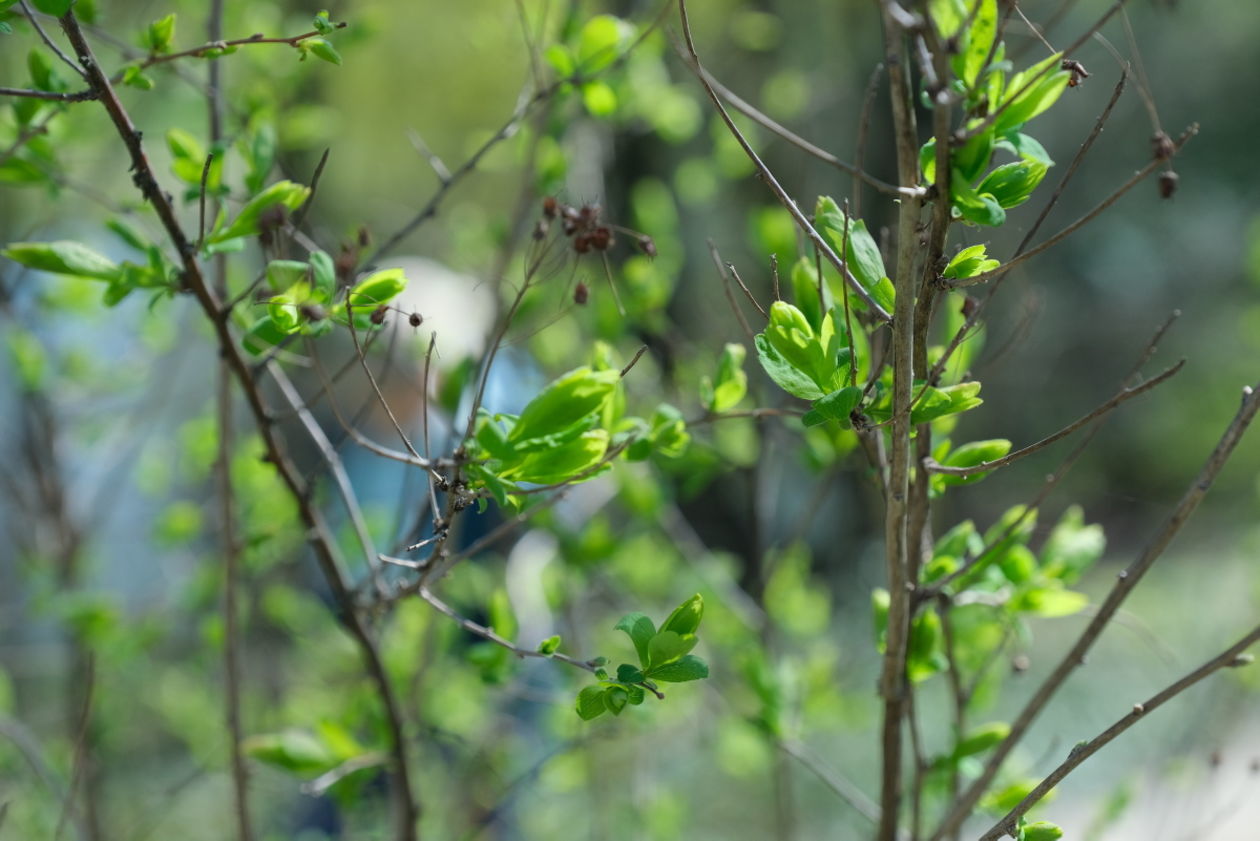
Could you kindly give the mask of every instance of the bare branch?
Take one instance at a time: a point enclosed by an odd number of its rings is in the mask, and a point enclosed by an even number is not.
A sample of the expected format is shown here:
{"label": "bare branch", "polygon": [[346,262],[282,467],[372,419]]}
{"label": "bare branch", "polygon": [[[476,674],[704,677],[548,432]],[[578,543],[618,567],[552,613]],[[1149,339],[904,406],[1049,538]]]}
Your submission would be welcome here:
{"label": "bare branch", "polygon": [[1110,399],[1079,419],[1049,436],[1000,458],[967,467],[953,467],[940,464],[929,458],[924,464],[930,472],[956,476],[969,476],[1000,468],[1019,460],[1061,440],[1112,411],[1125,402],[1150,390],[1172,377],[1182,369],[1185,363],[1183,359],[1155,377],[1137,386],[1125,388]]}
{"label": "bare branch", "polygon": [[981,837],[978,841],[994,841],[1007,834],[1014,836],[1016,821],[1041,800],[1071,772],[1152,711],[1221,669],[1246,665],[1247,661],[1241,660],[1243,653],[1260,639],[1260,626],[1257,626],[1228,649],[1143,702],[1135,703],[1130,712],[1090,740],[1077,744],[1062,763],[1035,787],[1032,791]]}
{"label": "bare branch", "polygon": [[958,828],[987,789],[1004,761],[1049,701],[1070,675],[1083,661],[1086,655],[1132,590],[1169,545],[1197,508],[1260,409],[1260,389],[1244,388],[1241,407],[1211,453],[1197,477],[1137,558],[1123,571],[1096,614],[1071,648],[1027,703],[1012,725],[1009,735],[993,751],[980,775],[955,802],[931,839],[938,841]]}
{"label": "bare branch", "polygon": [[849,270],[845,261],[840,258],[804,215],[751,146],[731,117],[716,92],[703,75],[703,67],[696,51],[687,16],[685,0],[679,0],[680,17],[685,40],[691,59],[690,65],[708,94],[722,120],[753,163],[762,179],[793,218],[798,226],[837,269],[850,285],[854,292],[864,301],[875,316],[882,321],[888,322],[892,317],[870,295]]}

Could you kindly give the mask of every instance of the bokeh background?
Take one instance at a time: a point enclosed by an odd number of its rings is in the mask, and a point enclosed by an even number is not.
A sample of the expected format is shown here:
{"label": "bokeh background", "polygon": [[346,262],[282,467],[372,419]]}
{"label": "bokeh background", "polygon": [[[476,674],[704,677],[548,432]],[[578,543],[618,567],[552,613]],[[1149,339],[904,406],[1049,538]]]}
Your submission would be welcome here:
{"label": "bokeh background", "polygon": [[[616,720],[584,725],[571,712],[577,677],[547,664],[504,663],[418,603],[404,605],[389,629],[387,653],[412,705],[428,838],[849,838],[867,834],[865,823],[756,727],[756,667],[775,674],[787,720],[809,751],[874,795],[877,768],[869,591],[880,583],[880,512],[862,465],[780,419],[697,425],[688,459],[620,471],[587,487],[511,548],[462,567],[447,585],[452,599],[483,620],[499,593],[512,604],[525,646],[560,629],[572,651],[622,656],[611,622],[632,608],[660,616],[697,589],[710,600],[706,645],[716,678]],[[94,652],[91,794],[100,814],[76,817],[68,830],[90,838],[229,838],[226,745],[220,702],[221,624],[212,483],[214,354],[189,302],[133,299],[103,310],[98,286],[23,275],[5,264],[0,409],[3,485],[0,528],[0,839],[51,837],[68,777],[87,651]],[[1078,54],[1092,76],[1034,126],[1061,173],[1112,92],[1122,59],[1134,62],[1130,86],[1041,236],[1076,220],[1149,160],[1153,120],[1173,137],[1195,122],[1200,132],[1175,161],[1180,187],[1170,201],[1144,182],[1085,230],[1009,276],[991,311],[987,344],[973,366],[987,402],[963,421],[960,436],[1035,441],[1109,398],[1168,314],[1182,312],[1145,373],[1188,358],[1180,376],[1118,412],[1046,505],[1043,530],[1072,502],[1108,532],[1108,555],[1083,588],[1100,595],[1179,496],[1235,410],[1242,385],[1260,380],[1260,180],[1255,176],[1260,5],[1215,0],[1187,3],[1130,3],[1133,45],[1118,17]],[[421,357],[435,331],[446,404],[457,405],[460,364],[486,344],[496,297],[520,275],[520,252],[542,195],[601,205],[605,218],[652,236],[660,256],[650,261],[624,239],[609,261],[561,259],[514,330],[490,386],[495,408],[516,408],[550,375],[585,362],[598,338],[626,359],[646,343],[632,387],[645,403],[662,397],[698,417],[698,384],[726,342],[744,341],[708,252],[710,240],[764,302],[770,296],[770,254],[791,266],[799,240],[675,53],[677,20],[672,16],[594,94],[571,90],[535,112],[446,194],[437,214],[381,263],[407,265],[422,326],[390,333],[387,394],[414,429]],[[380,242],[442,188],[429,154],[454,170],[500,129],[550,67],[526,46],[522,14],[539,48],[573,41],[585,20],[607,12],[643,29],[662,8],[646,2],[364,0],[331,4],[343,66],[303,61],[282,45],[246,48],[222,61],[234,136],[243,121],[274,127],[279,172],[303,183],[331,149],[307,227],[331,251],[364,228]],[[1205,504],[1011,762],[1016,773],[1043,774],[1071,747],[1250,628],[1260,610],[1260,442],[1246,441]],[[1248,669],[1223,673],[1158,712],[1072,778],[1040,813],[1079,838],[1247,841],[1260,819],[1260,682]],[[298,728],[328,742],[372,744],[371,704],[279,491],[246,443],[236,465],[250,535],[246,731]],[[716,77],[775,119],[847,161],[855,157],[864,92],[882,52],[874,2],[709,0],[691,8],[699,51]],[[0,239],[76,238],[121,255],[101,222],[139,207],[104,114],[88,103],[59,117],[47,138],[62,174],[55,190],[10,165],[0,170]],[[369,769],[330,794],[303,793],[294,777],[258,763],[251,784],[265,838],[384,838],[382,783]],[[204,65],[193,61],[124,96],[163,171],[167,128],[205,135]],[[853,201],[873,231],[892,223],[894,205],[744,121],[764,159],[804,207],[823,194]],[[1070,450],[1068,442],[950,496],[939,527],[970,517],[983,526],[1034,493]],[[178,45],[201,43],[206,3],[96,1],[100,53],[117,66],[148,21],[178,12]],[[379,540],[400,538],[424,485],[348,447],[345,456]],[[994,700],[993,720],[1014,711],[1086,618],[1041,621],[1008,653],[1032,664]],[[229,36],[304,32],[315,8],[282,3],[227,3]],[[1020,6],[1056,47],[1069,42],[1110,3],[1028,1]],[[1004,229],[961,229],[954,240],[1009,255],[1040,208],[1041,197],[1012,212]],[[864,157],[871,172],[892,180],[885,87],[879,79]],[[21,86],[33,37],[23,28],[0,39],[0,80]],[[1007,44],[1028,62],[1045,49],[1014,23]],[[781,403],[750,361],[755,406]],[[944,727],[943,693],[922,699],[927,723]],[[770,652],[759,668],[739,657],[749,638]],[[362,404],[365,388],[348,376],[339,400]],[[8,114],[0,119],[0,148],[17,132]],[[388,428],[368,410],[362,423],[383,438]],[[592,292],[585,308],[571,304],[577,282]]]}

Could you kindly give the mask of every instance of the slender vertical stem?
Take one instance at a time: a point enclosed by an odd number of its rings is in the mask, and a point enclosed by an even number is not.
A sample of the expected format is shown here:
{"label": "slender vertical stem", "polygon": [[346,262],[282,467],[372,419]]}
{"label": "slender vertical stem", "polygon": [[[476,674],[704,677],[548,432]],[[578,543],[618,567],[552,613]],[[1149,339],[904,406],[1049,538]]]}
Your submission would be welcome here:
{"label": "slender vertical stem", "polygon": [[[902,725],[905,714],[905,668],[910,616],[910,582],[908,578],[908,518],[911,428],[910,419],[914,345],[915,262],[921,199],[917,196],[902,199],[899,214],[894,284],[896,297],[892,323],[893,379],[893,408],[889,474],[885,488],[886,508],[886,563],[890,604],[880,691],[884,703],[881,747],[882,769],[878,841],[896,841],[898,827],[901,790]],[[911,103],[908,64],[903,53],[904,34],[892,2],[882,2],[885,42],[900,184],[914,186],[918,184],[917,137],[915,118]]]}
{"label": "slender vertical stem", "polygon": [[192,294],[214,330],[219,350],[243,393],[270,460],[295,503],[300,517],[307,528],[314,554],[338,608],[338,618],[355,641],[381,703],[390,745],[393,776],[391,790],[396,822],[394,837],[400,841],[417,841],[419,805],[412,791],[402,711],[375,639],[355,603],[353,593],[340,564],[336,539],[277,433],[251,365],[245,359],[230,330],[228,313],[221,308],[220,299],[205,277],[192,244],[177,217],[171,201],[159,185],[136,128],[87,41],[76,15],[71,11],[58,19],[100,100],[130,156],[134,183],[154,208],[163,227],[180,257],[185,288]]}

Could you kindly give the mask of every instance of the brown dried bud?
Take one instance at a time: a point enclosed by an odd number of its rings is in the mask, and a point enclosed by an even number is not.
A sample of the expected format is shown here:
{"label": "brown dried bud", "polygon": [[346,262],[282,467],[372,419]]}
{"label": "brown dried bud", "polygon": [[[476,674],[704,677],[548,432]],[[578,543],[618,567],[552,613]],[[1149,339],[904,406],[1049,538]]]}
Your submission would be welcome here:
{"label": "brown dried bud", "polygon": [[1068,87],[1075,87],[1080,85],[1084,79],[1088,78],[1090,75],[1085,68],[1079,61],[1071,59],[1066,59],[1061,62],[1061,69],[1070,71],[1071,75],[1068,82]]}
{"label": "brown dried bud", "polygon": [[354,276],[358,261],[357,253],[349,248],[343,246],[334,263],[336,275],[341,284],[348,285]]}
{"label": "brown dried bud", "polygon": [[1161,130],[1156,132],[1152,137],[1152,144],[1153,156],[1159,160],[1165,160],[1171,158],[1175,152],[1175,146],[1172,140],[1166,133]]}
{"label": "brown dried bud", "polygon": [[551,196],[546,196],[543,201],[543,216],[550,219],[557,217],[559,205],[555,198]]}
{"label": "brown dried bud", "polygon": [[566,214],[563,218],[562,225],[563,231],[566,236],[571,236],[578,230],[578,223],[576,219]]}
{"label": "brown dried bud", "polygon": [[384,323],[389,308],[384,303],[375,308],[370,315],[370,319],[371,323],[378,326]]}
{"label": "brown dried bud", "polygon": [[591,203],[583,206],[579,212],[579,221],[586,225],[594,225],[598,220],[600,213],[600,206],[596,203]]}
{"label": "brown dried bud", "polygon": [[652,258],[657,257],[657,250],[653,240],[650,236],[642,235],[637,239],[637,245],[644,254]]}
{"label": "brown dried bud", "polygon": [[614,242],[614,238],[610,229],[601,225],[595,229],[590,235],[591,246],[595,249],[601,251],[607,250]]}
{"label": "brown dried bud", "polygon": [[586,284],[579,281],[574,290],[573,298],[575,303],[579,305],[584,305],[587,303],[589,296],[589,289]]}
{"label": "brown dried bud", "polygon": [[263,211],[260,215],[258,220],[260,241],[264,247],[274,246],[276,233],[285,225],[288,216],[286,207],[281,204],[275,204]]}
{"label": "brown dried bud", "polygon": [[1168,199],[1172,197],[1176,191],[1178,185],[1179,177],[1176,172],[1170,170],[1161,173],[1159,177],[1159,190],[1160,194],[1163,199]]}
{"label": "brown dried bud", "polygon": [[306,303],[299,306],[299,311],[303,317],[312,322],[317,322],[322,321],[327,317],[327,313],[323,306],[315,303]]}
{"label": "brown dried bud", "polygon": [[979,302],[973,296],[965,295],[960,310],[961,314],[966,318],[971,318],[979,306]]}
{"label": "brown dried bud", "polygon": [[419,312],[414,312],[410,314],[408,321],[413,328],[418,328],[423,322],[423,317]]}
{"label": "brown dried bud", "polygon": [[548,222],[544,219],[539,219],[532,232],[532,238],[537,241],[543,240],[547,235],[549,228]]}
{"label": "brown dried bud", "polygon": [[366,248],[370,245],[371,241],[370,233],[365,225],[361,225],[358,229],[356,239],[357,245],[360,250]]}
{"label": "brown dried bud", "polygon": [[590,252],[592,245],[591,236],[583,234],[573,237],[573,247],[576,252],[580,254],[584,254]]}

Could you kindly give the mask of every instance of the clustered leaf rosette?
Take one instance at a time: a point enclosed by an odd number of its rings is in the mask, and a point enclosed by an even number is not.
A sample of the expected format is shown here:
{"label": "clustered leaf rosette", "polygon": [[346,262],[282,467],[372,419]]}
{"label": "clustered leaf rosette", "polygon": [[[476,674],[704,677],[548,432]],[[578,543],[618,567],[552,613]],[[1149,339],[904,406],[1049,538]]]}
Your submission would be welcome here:
{"label": "clustered leaf rosette", "polygon": [[703,597],[698,593],[678,606],[658,629],[645,614],[635,612],[624,615],[614,628],[626,633],[634,645],[639,664],[623,663],[618,666],[614,678],[601,666],[595,671],[600,683],[583,688],[577,697],[575,707],[580,718],[589,721],[607,712],[618,715],[629,705],[641,705],[648,691],[664,699],[659,683],[679,683],[708,678],[710,669],[705,661],[689,653],[698,643],[697,631],[703,615]]}

